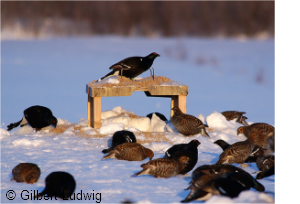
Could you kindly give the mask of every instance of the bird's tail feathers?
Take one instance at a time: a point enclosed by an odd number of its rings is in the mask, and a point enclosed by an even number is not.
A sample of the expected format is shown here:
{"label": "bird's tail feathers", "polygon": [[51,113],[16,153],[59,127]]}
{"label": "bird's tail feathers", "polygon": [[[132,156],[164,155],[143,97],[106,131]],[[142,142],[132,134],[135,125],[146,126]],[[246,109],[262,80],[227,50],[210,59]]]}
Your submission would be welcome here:
{"label": "bird's tail feathers", "polygon": [[18,126],[19,126],[23,119],[23,117],[21,120],[15,123],[11,123],[11,124],[7,126],[7,131],[9,131]]}
{"label": "bird's tail feathers", "polygon": [[102,153],[107,154],[105,153],[109,153],[112,149],[113,148],[110,148],[102,150]]}
{"label": "bird's tail feathers", "polygon": [[201,134],[209,138],[210,138],[210,137],[206,131],[205,128],[202,128],[200,134]]}
{"label": "bird's tail feathers", "polygon": [[107,155],[102,158],[103,160],[107,159],[111,159],[116,158],[115,153],[116,152],[111,151],[113,152],[111,152]]}
{"label": "bird's tail feathers", "polygon": [[183,200],[181,202],[183,203],[190,202],[194,200],[202,200],[202,201],[206,200],[212,196],[212,194],[202,190],[203,189],[198,189],[195,191],[191,191],[189,195]]}
{"label": "bird's tail feathers", "polygon": [[120,75],[119,74],[120,71],[118,70],[112,70],[112,71],[108,73],[108,74],[101,78],[101,80],[102,80],[110,76]]}
{"label": "bird's tail feathers", "polygon": [[132,177],[136,177],[140,175],[143,175],[148,174],[149,170],[150,169],[145,169],[145,168],[139,172],[136,173],[131,176]]}

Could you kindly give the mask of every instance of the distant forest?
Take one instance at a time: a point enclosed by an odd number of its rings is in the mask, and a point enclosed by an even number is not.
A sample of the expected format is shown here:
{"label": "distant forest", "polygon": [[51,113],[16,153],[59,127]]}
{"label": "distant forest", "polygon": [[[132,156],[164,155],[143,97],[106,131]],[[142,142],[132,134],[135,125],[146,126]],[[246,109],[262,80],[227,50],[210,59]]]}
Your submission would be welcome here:
{"label": "distant forest", "polygon": [[37,35],[42,32],[50,32],[53,34],[75,35],[86,34],[108,34],[127,35],[150,36],[156,35],[163,36],[234,36],[242,34],[249,36],[254,36],[265,31],[270,36],[274,36],[275,16],[275,1],[89,1],[34,1],[30,2],[26,1],[1,1],[1,28],[4,29],[17,25],[26,31],[35,33]]}

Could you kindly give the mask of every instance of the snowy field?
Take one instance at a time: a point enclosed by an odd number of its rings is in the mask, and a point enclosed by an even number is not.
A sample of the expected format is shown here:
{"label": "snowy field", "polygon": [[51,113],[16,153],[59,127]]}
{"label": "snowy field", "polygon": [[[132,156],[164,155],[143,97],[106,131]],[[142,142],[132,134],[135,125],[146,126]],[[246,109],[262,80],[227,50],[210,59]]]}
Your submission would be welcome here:
{"label": "snowy field", "polygon": [[[71,173],[75,178],[77,184],[75,194],[81,198],[80,193],[101,193],[101,202],[108,203],[118,203],[125,200],[143,203],[178,203],[188,195],[189,191],[185,190],[191,179],[191,172],[185,175],[181,175],[166,179],[164,178],[159,179],[148,175],[139,176],[134,179],[130,176],[141,170],[140,164],[146,163],[149,159],[142,161],[120,161],[112,159],[102,160],[103,155],[102,150],[107,147],[114,132],[120,130],[127,129],[134,132],[138,142],[154,151],[154,159],[163,157],[165,152],[172,144],[187,143],[194,139],[199,140],[201,144],[198,148],[198,161],[195,167],[207,164],[214,164],[223,150],[212,142],[222,139],[230,143],[245,140],[243,135],[236,136],[236,129],[242,125],[233,121],[227,121],[219,112],[214,112],[205,118],[209,127],[208,132],[211,138],[199,135],[188,137],[179,134],[169,122],[166,123],[155,117],[150,120],[141,120],[144,118],[131,118],[126,115],[127,111],[117,106],[112,111],[104,112],[107,118],[102,121],[104,125],[97,129],[86,127],[87,123],[86,119],[79,120],[75,125],[68,128],[61,134],[57,134],[48,130],[36,133],[30,126],[15,129],[10,133],[1,128],[2,159],[1,164],[1,202],[7,202],[5,195],[7,191],[13,189],[17,197],[12,202],[34,202],[26,197],[35,190],[41,192],[45,187],[44,181],[46,176],[53,171],[65,171]],[[265,185],[265,194],[252,189],[241,193],[238,198],[231,199],[223,196],[213,196],[206,203],[224,202],[235,203],[273,203],[275,194],[275,175],[258,181]],[[36,163],[41,169],[42,173],[38,182],[32,185],[10,181],[12,168],[20,162],[29,162]],[[158,138],[154,137],[156,141],[151,141],[139,130],[144,130],[157,134],[164,134]],[[255,177],[258,170],[256,164],[252,164],[244,169]],[[68,120],[59,119],[58,126],[70,125]],[[203,114],[198,117],[203,120]],[[74,128],[82,127],[79,131]],[[124,116],[117,116],[125,112]],[[97,202],[96,198],[90,202]],[[159,132],[154,133],[154,129]],[[86,135],[92,136],[87,138]]]}
{"label": "snowy field", "polygon": [[[134,162],[111,160],[102,160],[102,150],[108,146],[109,140],[115,131],[125,129],[133,130],[139,142],[154,151],[154,159],[163,157],[165,150],[177,143],[187,143],[193,139],[197,139],[202,143],[198,148],[198,162],[195,167],[206,164],[215,164],[222,149],[212,143],[220,138],[230,143],[245,140],[245,136],[236,136],[236,129],[241,125],[233,121],[227,122],[219,112],[230,110],[246,111],[247,123],[264,122],[275,126],[274,109],[274,39],[261,40],[247,39],[163,38],[126,38],[115,36],[111,37],[61,38],[34,40],[1,41],[1,189],[1,202],[9,203],[14,202],[37,202],[29,200],[24,201],[20,196],[22,191],[43,190],[45,177],[53,171],[67,171],[75,177],[77,185],[74,193],[101,193],[101,203],[119,203],[125,199],[142,203],[178,203],[188,195],[189,191],[185,191],[191,178],[191,172],[184,176],[178,176],[166,179],[159,179],[149,176],[129,177],[141,169],[140,165],[150,160]],[[152,52],[156,52],[162,55],[153,62],[155,74],[189,85],[189,94],[187,98],[187,113],[198,117],[206,122],[210,128],[208,132],[210,139],[200,135],[187,137],[172,131],[170,124],[159,123],[159,127],[155,127],[154,122],[142,123],[135,123],[130,119],[118,123],[107,119],[102,120],[106,125],[97,129],[86,127],[87,109],[87,95],[84,90],[86,84],[107,74],[111,65],[124,58],[131,56],[145,56]],[[102,111],[114,111],[118,114],[128,111],[140,116],[145,116],[153,111],[163,113],[169,120],[170,108],[170,99],[148,98],[142,93],[135,93],[129,97],[108,97],[102,99]],[[19,121],[23,115],[23,110],[33,105],[42,105],[50,108],[59,121],[59,125],[74,125],[58,134],[49,130],[36,133],[28,126],[7,132],[6,127],[9,123]],[[275,175],[259,181],[266,187],[266,193],[259,193],[253,189],[242,193],[234,199],[218,196],[211,197],[206,203],[226,202],[231,203],[251,203],[255,202],[272,203],[275,199]],[[12,168],[22,161],[36,163],[41,169],[42,173],[38,182],[32,185],[10,181]],[[162,140],[150,141],[140,130],[148,131],[155,135],[154,129],[164,135]],[[15,190],[17,197],[13,200],[6,200],[7,190]],[[255,177],[256,165],[252,164],[244,169]],[[151,72],[145,72],[141,77],[148,77]],[[43,201],[38,202],[63,202],[61,200]],[[74,126],[82,127],[79,132]],[[88,201],[96,203],[96,199]],[[80,200],[76,203],[88,202]],[[195,204],[203,201],[194,201]]]}

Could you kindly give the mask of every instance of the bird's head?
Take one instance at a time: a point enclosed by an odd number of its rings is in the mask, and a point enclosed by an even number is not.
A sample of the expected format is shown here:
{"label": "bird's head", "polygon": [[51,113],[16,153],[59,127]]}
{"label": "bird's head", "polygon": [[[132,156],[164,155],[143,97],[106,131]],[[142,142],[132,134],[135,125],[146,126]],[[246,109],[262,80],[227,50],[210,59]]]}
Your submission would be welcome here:
{"label": "bird's head", "polygon": [[244,133],[245,126],[242,126],[238,128],[237,131],[237,135],[241,134],[239,133]]}
{"label": "bird's head", "polygon": [[193,140],[189,143],[194,145],[196,146],[199,146],[201,143],[197,140]]}
{"label": "bird's head", "polygon": [[161,56],[155,52],[154,52],[150,54],[146,57],[153,59],[156,59],[154,58]]}
{"label": "bird's head", "polygon": [[152,150],[147,148],[144,148],[147,156],[151,161],[154,156],[154,154]]}
{"label": "bird's head", "polygon": [[182,112],[178,106],[174,106],[174,107],[170,109],[174,111],[174,113],[178,113],[178,114],[182,113]]}
{"label": "bird's head", "polygon": [[56,127],[58,122],[57,118],[53,116],[54,117],[50,120],[52,120],[51,123],[56,129]]}

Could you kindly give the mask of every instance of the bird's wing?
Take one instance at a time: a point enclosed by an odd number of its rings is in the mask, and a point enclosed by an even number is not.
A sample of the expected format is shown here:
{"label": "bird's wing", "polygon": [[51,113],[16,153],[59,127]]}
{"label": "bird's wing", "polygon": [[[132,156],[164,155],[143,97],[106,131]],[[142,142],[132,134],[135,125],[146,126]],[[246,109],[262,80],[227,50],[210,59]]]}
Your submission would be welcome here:
{"label": "bird's wing", "polygon": [[122,69],[126,70],[134,68],[140,65],[142,57],[130,57],[125,59],[124,59],[112,65],[109,69]]}

